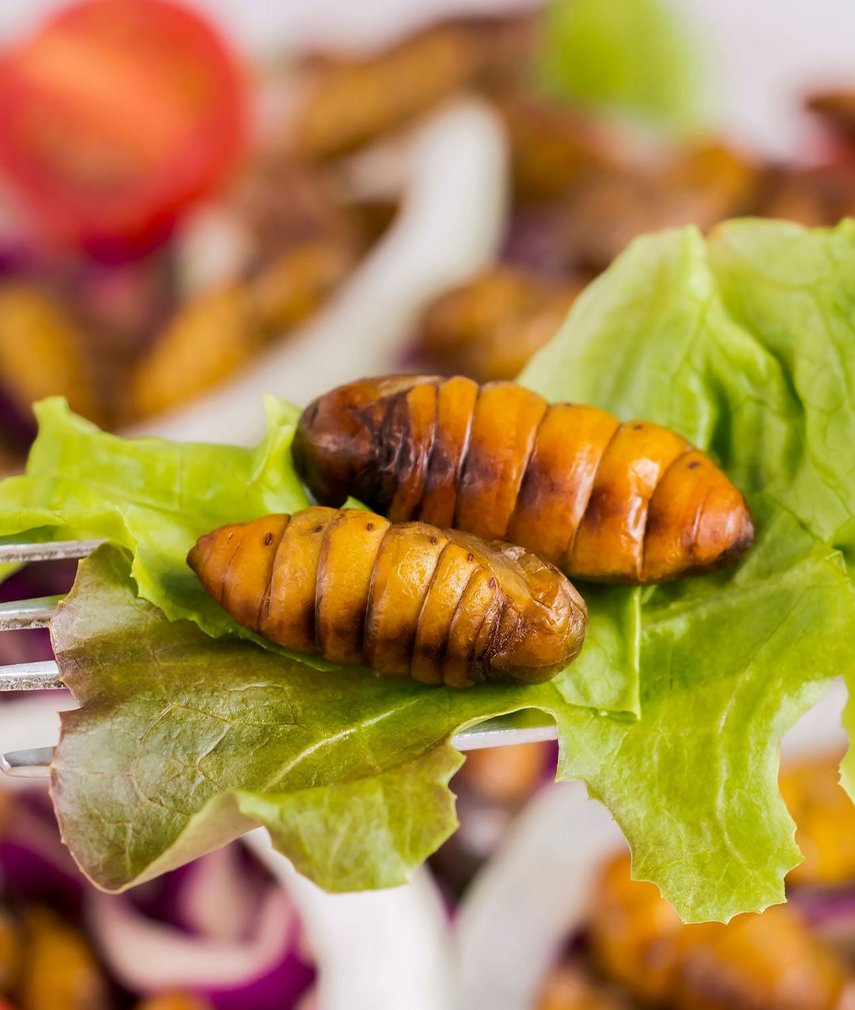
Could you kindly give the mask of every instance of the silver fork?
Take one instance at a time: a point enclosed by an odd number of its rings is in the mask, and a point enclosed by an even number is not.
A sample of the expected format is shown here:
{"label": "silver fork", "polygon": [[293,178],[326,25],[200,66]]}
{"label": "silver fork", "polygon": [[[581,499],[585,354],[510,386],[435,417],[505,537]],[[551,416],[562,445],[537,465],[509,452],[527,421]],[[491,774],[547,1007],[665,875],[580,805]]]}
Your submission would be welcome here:
{"label": "silver fork", "polygon": [[[502,725],[497,719],[465,730],[455,735],[452,742],[458,750],[467,751],[516,744],[552,741],[558,738],[555,724],[522,727]],[[53,560],[82,559],[105,541],[92,539],[43,543],[0,545],[0,563],[32,563]],[[0,666],[0,692],[48,690],[61,690],[65,688],[56,661],[41,661]],[[48,627],[62,596],[50,596],[0,604],[0,631],[8,632]],[[48,775],[54,752],[54,747],[38,747],[0,753],[0,768],[6,775],[18,777],[44,777]]]}

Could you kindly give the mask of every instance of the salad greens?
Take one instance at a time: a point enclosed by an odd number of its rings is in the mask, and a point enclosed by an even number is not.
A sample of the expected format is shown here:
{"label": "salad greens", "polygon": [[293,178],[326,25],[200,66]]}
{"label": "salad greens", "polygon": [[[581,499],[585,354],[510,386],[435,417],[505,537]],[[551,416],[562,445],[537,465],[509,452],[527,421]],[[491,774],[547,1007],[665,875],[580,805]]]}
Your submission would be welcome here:
{"label": "salad greens", "polygon": [[[855,464],[849,462],[855,426],[855,222],[815,231],[777,222],[736,221],[705,239],[692,228],[640,239],[580,297],[558,337],[528,366],[520,380],[555,400],[576,400],[668,425],[713,454],[749,498],[758,539],[739,567],[645,590],[583,586],[593,617],[583,677],[571,669],[549,684],[525,688],[490,686],[455,692],[339,668],[326,671],[231,636],[215,642],[205,634],[227,632],[197,599],[179,563],[190,539],[216,523],[303,502],[284,454],[293,415],[277,403],[267,439],[258,450],[131,443],[99,434],[54,402],[41,410],[42,429],[27,476],[0,484],[0,532],[111,536],[124,549],[104,547],[80,567],[76,589],[53,624],[54,644],[62,670],[83,708],[66,716],[54,772],[54,797],[66,840],[87,874],[113,890],[149,878],[261,822],[300,869],[331,890],[384,886],[400,881],[455,828],[452,799],[446,785],[459,760],[448,740],[458,728],[524,708],[548,713],[559,725],[561,778],[580,778],[611,810],[633,846],[635,875],[654,880],[687,920],[727,917],[783,900],[783,876],[799,859],[793,826],[776,787],[780,738],[836,674],[854,677]],[[641,708],[600,702],[630,697],[637,682]],[[847,758],[846,784],[855,781],[855,765]]]}
{"label": "salad greens", "polygon": [[[188,618],[213,637],[232,633],[287,656],[297,656],[242,627],[207,595],[184,559],[199,536],[227,523],[245,521],[271,513],[298,511],[309,504],[291,463],[290,448],[299,410],[270,396],[267,400],[268,433],[256,448],[177,443],[153,439],[128,440],[106,433],[70,412],[64,401],[55,397],[36,405],[40,431],[30,454],[26,475],[0,482],[0,538],[8,540],[103,538],[127,548],[133,556],[131,573],[143,598],[157,605],[169,619]],[[552,684],[568,704],[591,705],[601,710],[638,712],[637,611],[606,597],[594,617],[585,656],[561,673]],[[326,670],[336,665],[312,655],[297,658],[313,667]]]}
{"label": "salad greens", "polygon": [[289,448],[300,410],[273,397],[266,400],[267,436],[253,449],[204,444],[185,444],[147,438],[130,441],[101,431],[93,424],[72,413],[62,398],[50,398],[35,405],[39,433],[28,458],[26,474],[0,482],[0,536],[5,540],[104,538],[129,549],[133,555],[132,574],[142,596],[154,603],[171,619],[190,616],[210,635],[249,634],[207,595],[184,559],[199,536],[225,523],[246,521],[271,512],[297,511],[309,503],[290,462]]}
{"label": "salad greens", "polygon": [[646,590],[642,602],[641,718],[634,726],[585,714],[586,730],[562,753],[561,776],[583,778],[614,813],[634,848],[634,875],[656,881],[687,919],[718,918],[783,899],[782,874],[799,860],[791,822],[776,787],[780,735],[807,709],[834,674],[855,675],[851,644],[855,631],[852,556],[855,469],[849,460],[855,425],[855,222],[843,222],[836,230],[809,230],[782,222],[735,221],[718,228],[706,242],[693,228],[638,240],[581,298],[558,337],[534,360],[521,378],[554,398],[588,401],[619,413],[668,425],[715,455],[749,500],[758,533],[756,542],[738,570]]}
{"label": "salad greens", "polygon": [[678,133],[688,133],[704,127],[707,113],[700,71],[704,53],[684,23],[677,5],[666,0],[551,0],[545,8],[543,38],[536,71],[546,91],[597,110],[631,115]]}
{"label": "salad greens", "polygon": [[323,672],[232,637],[215,643],[189,621],[169,622],[159,609],[135,596],[128,554],[107,544],[80,565],[77,581],[52,624],[53,646],[64,678],[83,707],[62,715],[63,731],[53,770],[53,796],[65,840],[85,872],[102,887],[118,890],[159,874],[262,823],[269,828],[275,844],[306,874],[331,891],[400,884],[456,827],[453,798],[445,785],[463,760],[448,741],[455,729],[493,716],[533,706],[569,722],[577,709],[564,701],[554,682],[532,687],[479,686],[476,691],[426,687],[404,679],[375,677],[353,669]]}

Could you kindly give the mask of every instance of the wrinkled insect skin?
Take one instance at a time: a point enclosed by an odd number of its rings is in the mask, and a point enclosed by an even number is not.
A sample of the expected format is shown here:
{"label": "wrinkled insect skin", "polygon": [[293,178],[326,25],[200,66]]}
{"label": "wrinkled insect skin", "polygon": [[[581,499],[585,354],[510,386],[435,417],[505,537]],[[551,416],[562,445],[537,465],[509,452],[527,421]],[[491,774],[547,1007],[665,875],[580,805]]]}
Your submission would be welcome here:
{"label": "wrinkled insect skin", "polygon": [[711,569],[741,555],[753,541],[753,523],[742,495],[710,458],[668,429],[642,421],[623,422],[596,407],[553,403],[512,382],[495,382],[480,386],[465,377],[405,376],[362,380],[337,388],[314,401],[301,415],[292,450],[296,467],[318,502],[339,506],[349,494],[396,522],[414,519],[524,546],[574,578],[628,584],[658,583]]}
{"label": "wrinkled insect skin", "polygon": [[423,683],[465,687],[483,681],[535,683],[549,679],[574,659],[583,644],[587,618],[586,604],[562,573],[521,548],[501,543],[487,543],[467,533],[441,530],[423,523],[393,524],[380,516],[362,510],[310,507],[292,515],[270,515],[246,524],[225,526],[201,537],[187,558],[205,588],[238,622],[285,647],[343,663],[367,666],[384,675],[408,676]]}

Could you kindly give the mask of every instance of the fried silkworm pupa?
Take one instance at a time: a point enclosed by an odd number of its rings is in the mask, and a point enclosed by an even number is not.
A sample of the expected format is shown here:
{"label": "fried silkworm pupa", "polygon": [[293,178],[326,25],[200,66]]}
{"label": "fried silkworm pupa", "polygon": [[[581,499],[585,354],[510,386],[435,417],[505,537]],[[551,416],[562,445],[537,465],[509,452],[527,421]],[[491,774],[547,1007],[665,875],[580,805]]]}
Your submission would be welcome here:
{"label": "fried silkworm pupa", "polygon": [[301,415],[293,446],[294,464],[318,502],[339,506],[349,494],[396,522],[417,519],[439,526],[468,531],[484,538],[518,543],[574,578],[628,584],[655,583],[710,569],[742,554],[753,540],[753,524],[743,496],[707,455],[670,430],[644,421],[622,422],[594,406],[549,403],[540,396],[510,381],[479,385],[464,377],[407,376],[368,379],[342,386],[316,399]]}
{"label": "fried silkworm pupa", "polygon": [[187,558],[207,592],[239,622],[281,646],[343,663],[367,666],[382,674],[410,677],[424,683],[463,687],[484,681],[535,683],[549,679],[576,657],[584,640],[588,609],[574,587],[559,571],[518,546],[487,542],[466,533],[442,530],[420,522],[397,524],[363,510],[310,507],[294,514],[270,515],[245,524],[225,526],[201,537]]}
{"label": "fried silkworm pupa", "polygon": [[630,856],[622,855],[608,863],[593,886],[586,932],[593,966],[608,977],[624,986],[644,1006],[670,1007],[679,1010],[755,1010],[762,1008],[810,1010],[845,1010],[851,1002],[851,970],[828,941],[823,941],[791,904],[772,906],[760,914],[741,914],[728,921],[683,925],[675,909],[663,898],[653,883],[630,880]]}

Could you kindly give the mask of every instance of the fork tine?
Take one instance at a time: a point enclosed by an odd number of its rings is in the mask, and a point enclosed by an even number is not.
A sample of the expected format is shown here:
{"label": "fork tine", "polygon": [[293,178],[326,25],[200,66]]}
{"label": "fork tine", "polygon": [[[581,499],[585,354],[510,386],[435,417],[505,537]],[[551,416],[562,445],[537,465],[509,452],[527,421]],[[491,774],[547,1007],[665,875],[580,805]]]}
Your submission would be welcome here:
{"label": "fork tine", "polygon": [[[522,728],[469,729],[455,735],[452,742],[458,750],[465,751],[505,745],[549,741],[557,739],[557,726],[552,725]],[[0,563],[20,563],[81,558],[88,555],[105,541],[99,539],[21,544],[0,544]],[[56,661],[45,661],[0,666],[0,692],[17,691],[52,690],[64,688]],[[62,597],[51,596],[0,604],[0,631],[47,627]],[[0,772],[8,776],[23,778],[41,778],[48,775],[54,754],[53,746],[11,751],[0,755]]]}
{"label": "fork tine", "polygon": [[101,539],[58,541],[42,543],[18,543],[0,544],[0,563],[25,563],[49,560],[58,560],[82,558],[90,554],[105,541]]}
{"label": "fork tine", "polygon": [[21,630],[47,627],[59,603],[63,597],[58,595],[4,603],[0,603],[0,631],[15,630]]}
{"label": "fork tine", "polygon": [[[506,745],[551,741],[557,739],[557,728],[554,724],[549,726],[520,728],[499,728],[481,731],[474,729],[457,734],[453,739],[453,744],[459,751],[467,751]],[[0,771],[10,777],[27,778],[42,778],[47,776],[54,756],[54,747],[42,747],[12,751],[0,755]]]}
{"label": "fork tine", "polygon": [[64,688],[56,661],[41,661],[0,666],[0,692],[9,691],[54,690]]}
{"label": "fork tine", "polygon": [[54,747],[43,747],[12,751],[0,755],[0,771],[11,777],[26,778],[42,778],[48,775],[54,754]]}
{"label": "fork tine", "polygon": [[509,745],[550,742],[558,739],[558,729],[555,723],[547,725],[522,728],[501,727],[480,730],[476,727],[456,734],[452,739],[453,747],[463,752]]}
{"label": "fork tine", "polygon": [[[468,751],[498,746],[552,741],[557,739],[557,728],[554,724],[549,726],[521,728],[497,728],[480,732],[476,729],[462,732],[453,738],[453,744],[459,751]],[[47,775],[54,756],[54,747],[44,747],[8,752],[0,755],[0,770],[8,776],[24,778],[41,778]]]}
{"label": "fork tine", "polygon": [[[103,543],[102,539],[32,543],[0,544],[0,563],[25,563],[38,561],[72,559],[85,557]],[[0,603],[0,631],[24,630],[47,627],[63,596],[49,596],[25,600]],[[63,689],[56,662],[47,661],[0,666],[0,692]]]}

